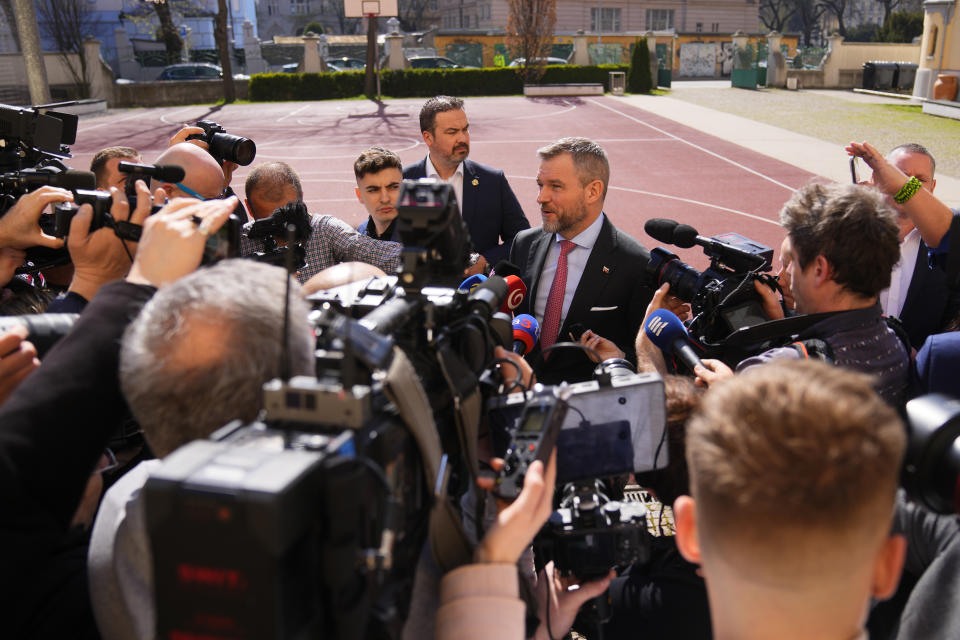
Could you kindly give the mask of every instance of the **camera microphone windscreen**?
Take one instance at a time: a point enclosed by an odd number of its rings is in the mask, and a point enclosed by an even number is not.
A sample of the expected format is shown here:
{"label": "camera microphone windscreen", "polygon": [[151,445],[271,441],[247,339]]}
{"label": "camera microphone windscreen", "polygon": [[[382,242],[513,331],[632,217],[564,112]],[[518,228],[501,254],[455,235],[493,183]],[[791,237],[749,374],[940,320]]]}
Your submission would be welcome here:
{"label": "camera microphone windscreen", "polygon": [[652,218],[645,223],[644,227],[644,231],[649,235],[658,241],[670,244],[673,243],[674,230],[676,229],[679,223],[673,220],[658,218]]}
{"label": "camera microphone windscreen", "polygon": [[688,332],[678,317],[670,311],[663,309],[658,309],[648,319],[644,327],[645,335],[664,353],[673,355],[682,361],[692,370],[698,365],[702,365],[701,360],[690,344]]}
{"label": "camera microphone windscreen", "polygon": [[490,275],[498,275],[504,278],[511,275],[514,275],[518,277],[522,275],[518,266],[506,260],[499,260],[492,270]]}
{"label": "camera microphone windscreen", "polygon": [[528,314],[522,314],[515,317],[512,324],[513,330],[513,344],[512,348],[513,352],[521,355],[525,355],[531,351],[539,339],[540,335],[540,328],[536,319],[532,316]]}
{"label": "camera microphone windscreen", "polygon": [[475,274],[462,281],[458,287],[458,291],[468,293],[488,279],[484,274]]}
{"label": "camera microphone windscreen", "polygon": [[499,311],[508,294],[508,286],[503,278],[496,276],[491,276],[477,286],[473,288],[468,297],[468,302],[476,309],[479,304],[486,308],[485,313],[491,315]]}
{"label": "camera microphone windscreen", "polygon": [[690,225],[682,224],[678,224],[673,232],[672,244],[681,248],[690,248],[696,245],[699,237],[698,231]]}
{"label": "camera microphone windscreen", "polygon": [[520,306],[524,299],[527,291],[526,285],[517,275],[509,275],[504,278],[508,287],[508,293],[499,311],[512,314]]}

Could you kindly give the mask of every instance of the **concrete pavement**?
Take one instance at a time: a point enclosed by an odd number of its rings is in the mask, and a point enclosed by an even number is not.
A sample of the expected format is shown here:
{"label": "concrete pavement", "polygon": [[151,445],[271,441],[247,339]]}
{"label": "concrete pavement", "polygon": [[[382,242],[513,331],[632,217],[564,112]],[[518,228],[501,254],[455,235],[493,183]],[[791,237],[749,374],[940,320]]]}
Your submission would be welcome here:
{"label": "concrete pavement", "polygon": [[[699,130],[818,175],[839,182],[850,182],[849,158],[839,145],[739,116],[701,106],[666,96],[628,95],[617,99],[660,116]],[[937,177],[936,195],[950,207],[960,207],[960,179],[939,173]],[[861,162],[861,171],[869,174],[869,170]]]}

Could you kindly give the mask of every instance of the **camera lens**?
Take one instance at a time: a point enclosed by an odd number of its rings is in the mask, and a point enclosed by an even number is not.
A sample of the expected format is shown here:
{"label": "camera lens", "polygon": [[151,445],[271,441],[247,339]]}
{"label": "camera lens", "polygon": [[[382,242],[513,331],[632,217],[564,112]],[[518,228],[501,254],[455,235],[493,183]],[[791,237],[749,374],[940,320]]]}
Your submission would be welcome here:
{"label": "camera lens", "polygon": [[250,139],[223,133],[216,133],[211,137],[210,144],[210,150],[213,155],[224,160],[234,162],[242,166],[247,166],[254,160],[256,153],[256,144]]}
{"label": "camera lens", "polygon": [[658,247],[651,251],[647,271],[657,288],[668,282],[670,286],[670,294],[675,296],[687,302],[691,302],[696,295],[699,288],[699,284],[702,274],[697,270],[682,262],[675,254]]}

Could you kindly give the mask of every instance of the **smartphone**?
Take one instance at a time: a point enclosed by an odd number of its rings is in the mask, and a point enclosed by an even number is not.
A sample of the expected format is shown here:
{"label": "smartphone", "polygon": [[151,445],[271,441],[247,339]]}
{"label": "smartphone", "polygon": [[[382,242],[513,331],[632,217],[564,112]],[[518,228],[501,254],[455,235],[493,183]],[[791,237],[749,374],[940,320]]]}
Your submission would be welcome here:
{"label": "smartphone", "polygon": [[860,183],[859,179],[858,162],[858,157],[853,155],[850,159],[850,169],[852,181],[856,185]]}

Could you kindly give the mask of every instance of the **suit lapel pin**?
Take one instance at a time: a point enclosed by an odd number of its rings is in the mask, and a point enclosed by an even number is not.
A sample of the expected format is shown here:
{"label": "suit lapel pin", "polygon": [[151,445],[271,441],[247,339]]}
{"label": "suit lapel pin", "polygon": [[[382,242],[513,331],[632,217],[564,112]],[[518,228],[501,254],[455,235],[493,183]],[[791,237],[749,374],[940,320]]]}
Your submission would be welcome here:
{"label": "suit lapel pin", "polygon": [[603,265],[602,270],[604,274],[609,274],[610,272],[610,271],[609,267]]}
{"label": "suit lapel pin", "polygon": [[478,186],[479,182],[480,181],[476,178],[474,178],[471,183],[474,187]]}

